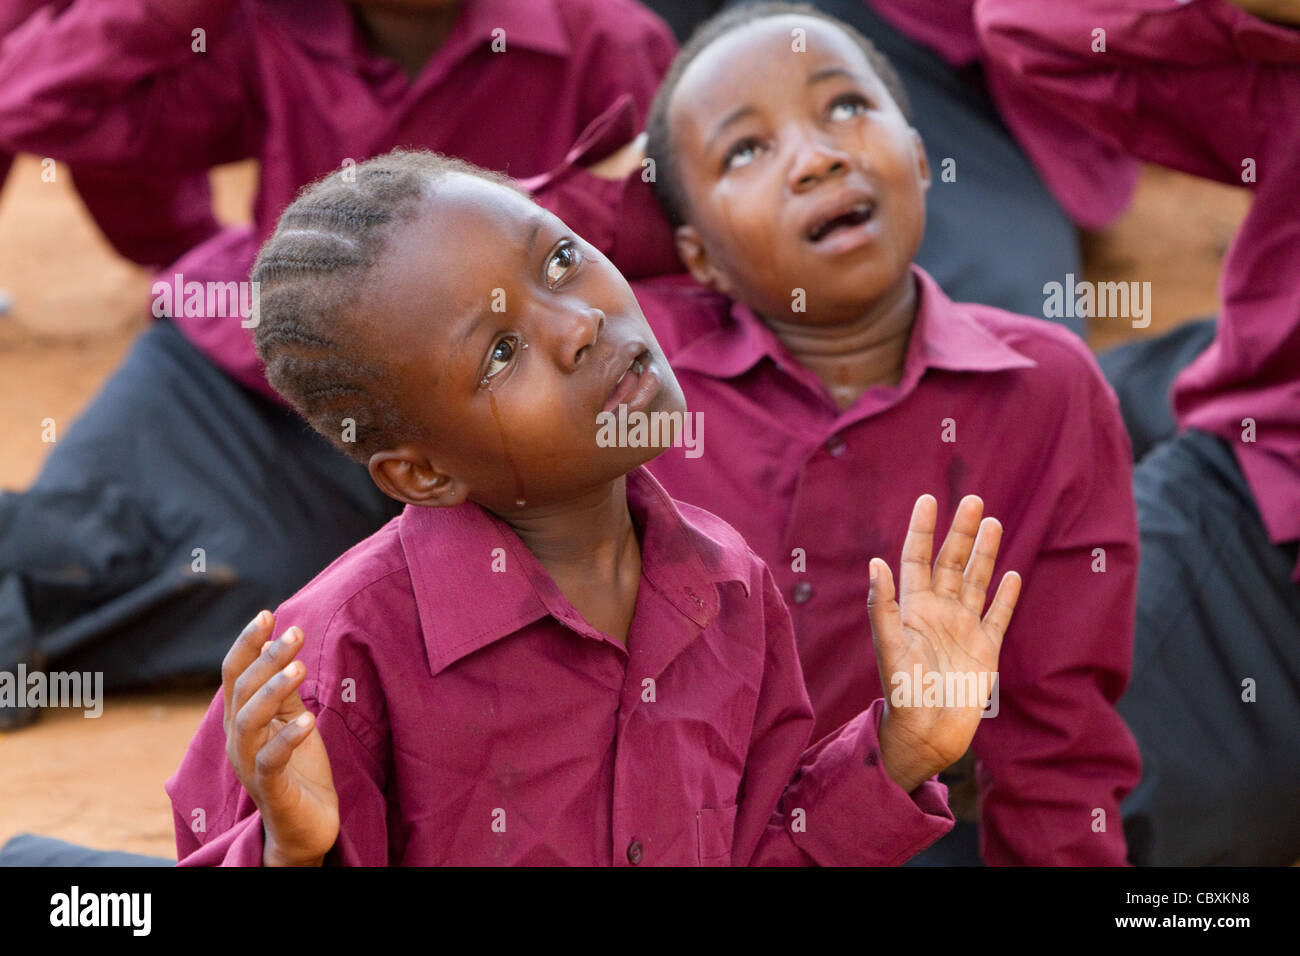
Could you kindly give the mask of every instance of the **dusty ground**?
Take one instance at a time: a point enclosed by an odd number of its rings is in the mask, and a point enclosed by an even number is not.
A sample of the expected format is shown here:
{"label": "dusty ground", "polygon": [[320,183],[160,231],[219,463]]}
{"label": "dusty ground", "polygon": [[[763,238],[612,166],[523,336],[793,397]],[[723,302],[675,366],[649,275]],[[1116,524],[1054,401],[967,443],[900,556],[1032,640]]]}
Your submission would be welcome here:
{"label": "dusty ground", "polygon": [[[0,325],[0,488],[22,489],[35,477],[49,445],[42,442],[43,419],[52,418],[61,432],[117,364],[143,324],[149,277],[113,254],[82,209],[63,169],[55,183],[42,183],[37,161],[23,156],[0,193],[0,287],[13,293],[14,308]],[[102,848],[174,856],[171,812],[161,783],[174,771],[216,687],[211,691],[111,698],[100,719],[86,720],[80,712],[50,711],[34,726],[0,738],[0,844],[18,832],[37,832]],[[1148,335],[1217,310],[1215,292],[1222,254],[1247,208],[1243,192],[1150,169],[1132,211],[1114,229],[1087,238],[1088,278],[1095,280],[1140,280],[1153,282],[1153,320]],[[256,173],[250,165],[220,169],[214,176],[219,216],[230,221],[246,218]],[[1135,334],[1127,323],[1113,321],[1092,330],[1091,345],[1101,349]]]}

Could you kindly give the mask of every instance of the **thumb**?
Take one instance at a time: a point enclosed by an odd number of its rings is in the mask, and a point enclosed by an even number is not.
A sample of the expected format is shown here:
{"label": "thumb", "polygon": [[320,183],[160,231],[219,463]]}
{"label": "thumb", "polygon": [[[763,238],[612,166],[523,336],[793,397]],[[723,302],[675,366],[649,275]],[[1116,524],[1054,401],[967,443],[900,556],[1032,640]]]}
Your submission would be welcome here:
{"label": "thumb", "polygon": [[878,656],[883,648],[894,645],[901,636],[901,614],[899,606],[895,599],[895,588],[891,572],[886,562],[879,558],[872,558],[869,564],[870,583],[868,598],[868,612]]}

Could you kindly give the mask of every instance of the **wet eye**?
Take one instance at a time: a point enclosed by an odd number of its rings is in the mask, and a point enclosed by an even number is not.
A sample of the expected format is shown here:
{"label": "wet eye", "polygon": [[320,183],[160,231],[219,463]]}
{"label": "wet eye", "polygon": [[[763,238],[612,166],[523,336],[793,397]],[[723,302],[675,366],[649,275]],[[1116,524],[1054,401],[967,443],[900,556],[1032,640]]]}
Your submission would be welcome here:
{"label": "wet eye", "polygon": [[507,366],[517,350],[517,346],[514,338],[506,338],[498,342],[493,348],[489,356],[488,364],[483,376],[484,382],[497,374]]}
{"label": "wet eye", "polygon": [[723,159],[723,169],[727,171],[739,168],[749,163],[758,156],[762,148],[760,143],[756,139],[749,138],[740,141],[729,149]]}
{"label": "wet eye", "polygon": [[833,101],[828,112],[831,120],[836,122],[847,120],[855,116],[861,115],[868,111],[870,105],[865,98],[858,94],[848,94],[837,98]]}
{"label": "wet eye", "polygon": [[553,252],[546,265],[545,275],[548,286],[553,287],[580,261],[580,255],[575,245],[566,242]]}

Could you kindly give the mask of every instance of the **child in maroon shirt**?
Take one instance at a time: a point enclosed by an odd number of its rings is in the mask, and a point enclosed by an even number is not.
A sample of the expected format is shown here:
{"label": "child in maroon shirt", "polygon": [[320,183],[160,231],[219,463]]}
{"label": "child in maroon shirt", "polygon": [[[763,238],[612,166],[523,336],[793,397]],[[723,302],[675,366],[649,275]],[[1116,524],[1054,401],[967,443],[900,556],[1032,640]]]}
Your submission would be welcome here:
{"label": "child in maroon shirt", "polygon": [[1005,550],[1014,567],[1031,569],[999,678],[999,708],[975,734],[981,855],[997,864],[1120,865],[1126,857],[1119,803],[1139,779],[1137,747],[1115,708],[1131,669],[1136,537],[1128,444],[1112,394],[1080,340],[1043,322],[981,306],[953,303],[913,261],[923,233],[930,168],[890,68],[858,33],[822,15],[766,4],[725,14],[701,29],[672,66],[651,112],[647,153],[656,162],[658,193],[677,224],[678,252],[702,287],[660,280],[638,286],[639,299],[704,427],[703,454],[673,447],[650,466],[672,495],[710,510],[737,527],[767,564],[789,602],[820,735],[844,722],[865,694],[902,688],[856,648],[868,626],[865,573],[869,556],[899,549],[901,526],[917,493],[934,489],[944,509],[973,492],[1016,520]]}
{"label": "child in maroon shirt", "polygon": [[[393,508],[360,470],[307,431],[267,384],[252,345],[254,291],[246,279],[258,247],[299,188],[327,172],[401,145],[436,149],[518,177],[540,174],[561,163],[584,131],[620,110],[641,122],[675,45],[666,27],[633,0],[413,0],[402,5],[354,0],[82,0],[37,9],[0,46],[0,151],[28,151],[97,175],[146,175],[154,182],[204,182],[210,166],[252,157],[261,164],[252,225],[223,229],[172,264],[154,285],[154,315],[167,317],[139,338],[123,365],[55,447],[32,488],[0,498],[0,669],[49,658],[53,667],[104,671],[106,688],[145,684],[186,675],[215,676],[232,634],[258,609],[282,601],[334,557],[391,518]],[[580,173],[566,183],[580,198],[606,206],[622,186]],[[583,229],[581,201],[565,204],[565,219]],[[317,489],[308,500],[297,492],[303,482]],[[635,259],[636,249],[621,249],[620,262]]]}
{"label": "child in maroon shirt", "polygon": [[[223,685],[178,773],[169,783],[182,862],[242,864],[612,864],[895,863],[922,847],[950,825],[940,785],[926,779],[966,750],[984,701],[885,708],[880,700],[807,750],[812,717],[784,604],[764,566],[727,525],[703,511],[673,502],[641,467],[659,449],[599,442],[600,413],[618,407],[649,415],[683,416],[684,398],[625,280],[600,253],[500,177],[432,154],[396,153],[322,180],[289,207],[253,271],[265,290],[256,341],[272,382],[318,430],[367,468],[378,487],[407,506],[402,516],[340,558],[281,609],[280,620],[302,622],[268,643],[271,620],[259,614],[225,658]],[[912,514],[897,602],[886,562],[870,563],[872,615],[881,670],[992,671],[1019,591],[1019,576],[1007,574],[981,622],[1001,530],[976,498],[964,499],[930,577],[935,500],[925,495]],[[344,419],[356,425],[350,441],[336,426]]]}

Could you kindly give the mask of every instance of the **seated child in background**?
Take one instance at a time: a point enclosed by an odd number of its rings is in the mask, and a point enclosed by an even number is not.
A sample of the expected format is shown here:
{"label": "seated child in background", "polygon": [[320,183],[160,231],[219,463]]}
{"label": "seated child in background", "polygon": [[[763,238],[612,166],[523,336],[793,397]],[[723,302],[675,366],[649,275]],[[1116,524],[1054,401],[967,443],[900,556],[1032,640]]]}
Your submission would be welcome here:
{"label": "seated child in background", "polygon": [[[326,177],[289,206],[254,267],[263,292],[257,344],[274,386],[406,509],[381,530],[347,552],[281,608],[278,640],[262,613],[226,657],[222,686],[169,789],[183,864],[497,864],[898,863],[950,827],[943,786],[927,779],[966,751],[981,707],[885,707],[879,700],[807,750],[813,721],[784,604],[764,566],[729,526],[705,512],[673,502],[642,466],[657,450],[597,445],[597,415],[613,406],[683,415],[683,396],[625,280],[604,257],[503,179],[461,162],[423,153],[394,153]],[[1002,530],[975,498],[964,499],[930,576],[936,501],[925,495],[912,513],[898,594],[885,561],[870,563],[872,615],[881,670],[992,670],[1021,585],[1010,572],[980,621]],[[339,439],[344,420],[355,423],[355,443]]]}
{"label": "seated child in background", "polygon": [[731,10],[710,22],[682,49],[651,108],[647,153],[657,166],[656,188],[676,228],[680,255],[696,279],[721,295],[663,280],[637,284],[638,298],[704,428],[703,457],[673,447],[649,466],[671,495],[711,511],[736,527],[767,565],[790,604],[799,651],[816,717],[814,740],[844,723],[883,685],[889,696],[896,676],[861,651],[868,628],[866,568],[871,555],[897,553],[913,500],[934,489],[942,511],[974,491],[1013,528],[1004,557],[1028,579],[999,679],[1000,709],[976,733],[982,857],[996,864],[1123,864],[1126,854],[1118,807],[1140,775],[1136,745],[1115,708],[1130,673],[1137,554],[1128,444],[1113,396],[1084,345],[1074,336],[1043,322],[976,305],[954,304],[913,261],[924,230],[930,169],[890,66],[858,32],[822,15],[780,4]]}
{"label": "seated child in background", "polygon": [[[1171,395],[1180,431],[1141,460],[1134,473],[1141,550],[1133,683],[1119,706],[1141,745],[1145,776],[1123,808],[1132,861],[1144,865],[1287,865],[1300,858],[1300,639],[1300,214],[1297,210],[1300,153],[1300,0],[1206,0],[1185,4],[1132,0],[979,0],[976,15],[995,68],[1037,97],[1136,157],[1252,191],[1251,209],[1225,256],[1220,287],[1222,308],[1214,343],[1176,378]],[[1168,402],[1169,394],[1146,392],[1147,402]],[[1102,54],[1092,48],[1102,35],[1108,45]]]}

